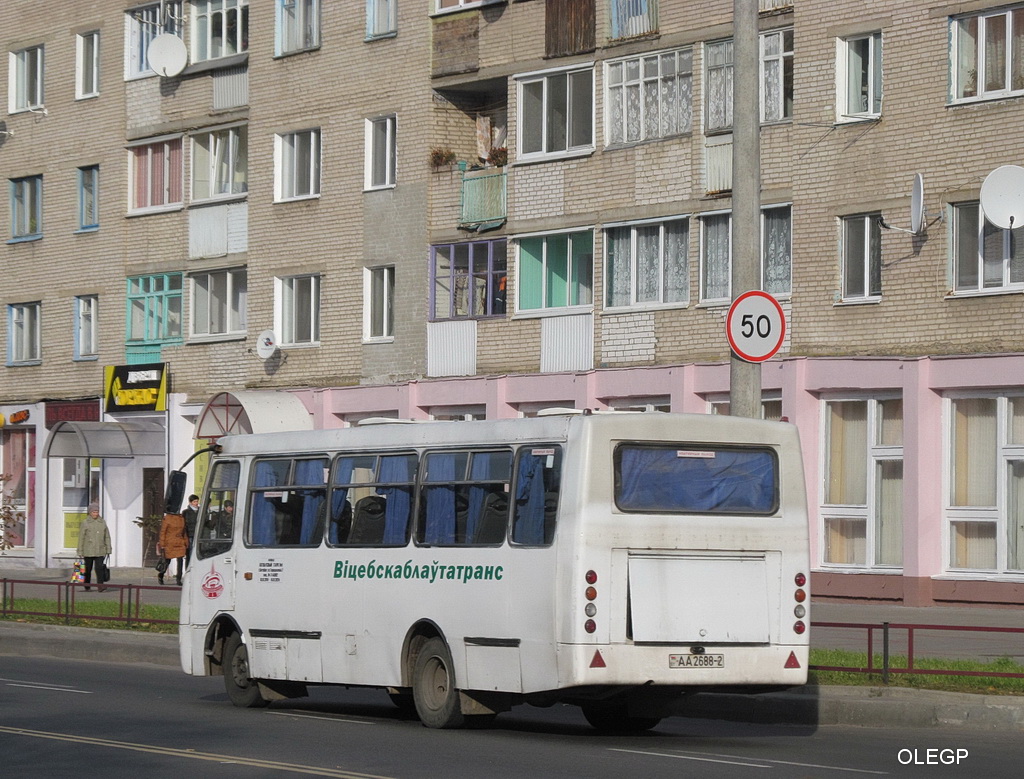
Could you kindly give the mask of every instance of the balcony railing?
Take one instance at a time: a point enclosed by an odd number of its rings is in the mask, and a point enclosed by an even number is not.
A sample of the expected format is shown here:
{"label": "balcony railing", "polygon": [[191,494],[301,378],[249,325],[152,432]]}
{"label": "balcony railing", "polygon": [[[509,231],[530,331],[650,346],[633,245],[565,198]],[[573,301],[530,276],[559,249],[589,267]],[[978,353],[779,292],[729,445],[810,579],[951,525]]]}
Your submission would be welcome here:
{"label": "balcony railing", "polygon": [[504,170],[491,168],[473,171],[464,170],[462,174],[460,226],[477,229],[484,225],[503,222],[507,218],[506,199],[506,174]]}

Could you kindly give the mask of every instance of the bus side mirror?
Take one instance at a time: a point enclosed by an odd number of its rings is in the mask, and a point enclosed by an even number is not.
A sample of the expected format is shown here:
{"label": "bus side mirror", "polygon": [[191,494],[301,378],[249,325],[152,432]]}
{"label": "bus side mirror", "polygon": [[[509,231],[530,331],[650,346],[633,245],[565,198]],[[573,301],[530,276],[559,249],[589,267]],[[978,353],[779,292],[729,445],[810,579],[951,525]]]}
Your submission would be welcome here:
{"label": "bus side mirror", "polygon": [[186,473],[183,471],[170,471],[168,478],[168,484],[165,503],[165,513],[170,513],[175,514],[180,513],[180,509],[185,496],[186,484]]}

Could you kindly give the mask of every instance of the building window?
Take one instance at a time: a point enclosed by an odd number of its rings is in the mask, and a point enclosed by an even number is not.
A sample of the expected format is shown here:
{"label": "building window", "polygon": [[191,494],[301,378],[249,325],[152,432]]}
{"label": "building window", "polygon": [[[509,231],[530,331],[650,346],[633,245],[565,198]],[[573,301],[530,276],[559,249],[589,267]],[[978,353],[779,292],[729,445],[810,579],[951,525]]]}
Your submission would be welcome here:
{"label": "building window", "polygon": [[11,179],[10,186],[12,226],[12,238],[17,239],[35,238],[42,236],[42,197],[43,179],[41,175]]}
{"label": "building window", "polygon": [[589,230],[579,232],[520,238],[518,242],[518,310],[523,311],[553,309],[592,304],[593,278],[593,233]]}
{"label": "building window", "polygon": [[606,304],[609,308],[642,305],[684,303],[689,300],[689,268],[688,261],[689,219],[616,226],[607,229],[605,235],[607,262]]}
{"label": "building window", "polygon": [[314,197],[320,194],[320,129],[313,129],[275,136],[275,197],[277,201]]}
{"label": "building window", "polygon": [[658,0],[610,0],[611,39],[616,39],[644,35],[658,31]]}
{"label": "building window", "polygon": [[[787,29],[763,33],[759,36],[760,66],[759,84],[760,98],[760,122],[771,122],[789,119],[792,114],[793,92],[793,30]],[[705,82],[707,86],[706,121],[706,133],[729,131],[733,124],[734,42],[730,39],[706,44],[705,51]]]}
{"label": "building window", "polygon": [[0,473],[5,474],[4,492],[12,510],[0,520],[0,530],[14,547],[31,547],[35,546],[36,518],[36,428],[12,426],[8,424],[0,433]]}
{"label": "building window", "polygon": [[10,79],[9,111],[13,112],[40,109],[44,106],[44,47],[40,45],[10,53],[9,59]]}
{"label": "building window", "polygon": [[538,76],[523,76],[518,81],[519,101],[519,158],[523,159],[590,151],[593,147],[593,68],[587,68]]}
{"label": "building window", "polygon": [[823,562],[827,564],[894,567],[902,566],[903,526],[902,518],[903,488],[903,400],[895,399],[838,400],[825,403],[825,479],[821,512],[824,524],[823,543]]}
{"label": "building window", "polygon": [[153,209],[179,206],[183,203],[182,139],[178,137],[133,147],[130,151],[131,159],[131,206],[133,210]]}
{"label": "building window", "polygon": [[192,274],[192,337],[215,336],[245,333],[246,324],[247,271],[244,268]]}
{"label": "building window", "polygon": [[701,218],[701,273],[700,298],[702,302],[729,300],[731,292],[731,215],[727,213],[706,215]]}
{"label": "building window", "polygon": [[281,335],[281,343],[285,346],[312,345],[319,342],[320,310],[320,275],[302,275],[304,276],[280,277],[276,280],[277,292],[276,299],[275,328]]}
{"label": "building window", "polygon": [[76,36],[76,98],[79,99],[97,96],[99,92],[99,50],[100,34],[97,30]]}
{"label": "building window", "polygon": [[492,241],[483,241],[438,245],[431,248],[432,302],[432,320],[438,320],[461,318],[477,318],[506,314],[507,260],[507,243],[504,238]]}
{"label": "building window", "polygon": [[639,141],[676,135],[690,132],[692,125],[692,48],[630,58],[609,63],[606,72],[607,96],[607,140],[609,144]]}
{"label": "building window", "polygon": [[1024,284],[1024,227],[1010,230],[997,227],[985,219],[977,202],[953,205],[953,237],[954,293],[999,291],[1010,289],[1021,289]]}
{"label": "building window", "polygon": [[498,0],[436,0],[436,11],[453,10],[461,8],[474,7],[488,4]]}
{"label": "building window", "polygon": [[1024,397],[1011,395],[950,399],[950,479],[947,514],[949,525],[949,568],[1018,573],[1024,570]]}
{"label": "building window", "polygon": [[192,136],[192,200],[200,200],[237,195],[247,193],[247,126],[240,126],[200,133]]}
{"label": "building window", "polygon": [[368,38],[383,37],[393,35],[397,30],[397,0],[367,0],[367,29],[366,33]]}
{"label": "building window", "polygon": [[37,302],[8,305],[8,364],[19,364],[38,363],[41,359],[41,340],[40,336],[41,318],[41,304]]}
{"label": "building window", "polygon": [[1020,66],[1024,54],[1024,8],[1019,7],[950,19],[951,69],[952,96],[954,100],[1004,97],[1024,91],[1024,69]]}
{"label": "building window", "polygon": [[839,40],[837,57],[839,120],[874,118],[881,114],[882,94],[882,36],[880,31],[866,35]]}
{"label": "building window", "polygon": [[78,169],[79,196],[78,201],[78,231],[86,231],[99,229],[99,195],[98,191],[99,181],[99,166],[93,166],[86,166]]}
{"label": "building window", "polygon": [[276,0],[277,18],[277,32],[276,51],[278,55],[315,48],[320,44],[320,0]]}
{"label": "building window", "polygon": [[364,269],[364,340],[369,341],[394,339],[394,317],[393,312],[395,288],[395,270],[393,266]]}
{"label": "building window", "polygon": [[791,206],[762,209],[762,289],[773,295],[789,295],[791,290],[792,254],[791,226]]}
{"label": "building window", "polygon": [[179,342],[182,336],[182,286],[183,280],[181,272],[128,278],[127,283],[127,339],[128,345]]}
{"label": "building window", "polygon": [[248,0],[192,0],[193,15],[192,20],[192,61],[197,62],[225,57],[248,51]]}
{"label": "building window", "polygon": [[182,37],[182,5],[180,0],[170,0],[164,4],[165,11],[163,20],[160,18],[161,4],[155,3],[136,9],[126,14],[125,46],[126,44],[125,71],[126,77],[154,74],[148,62],[149,45],[154,38],[161,34],[169,34]]}
{"label": "building window", "polygon": [[388,188],[396,185],[396,161],[397,153],[396,128],[397,116],[392,115],[365,121],[365,189]]}
{"label": "building window", "polygon": [[879,223],[881,217],[879,213],[866,214],[842,218],[842,248],[843,300],[874,300],[881,296],[881,229]]}
{"label": "building window", "polygon": [[75,297],[74,320],[75,336],[74,359],[95,359],[98,354],[98,336],[97,332],[98,320],[98,295],[86,295]]}

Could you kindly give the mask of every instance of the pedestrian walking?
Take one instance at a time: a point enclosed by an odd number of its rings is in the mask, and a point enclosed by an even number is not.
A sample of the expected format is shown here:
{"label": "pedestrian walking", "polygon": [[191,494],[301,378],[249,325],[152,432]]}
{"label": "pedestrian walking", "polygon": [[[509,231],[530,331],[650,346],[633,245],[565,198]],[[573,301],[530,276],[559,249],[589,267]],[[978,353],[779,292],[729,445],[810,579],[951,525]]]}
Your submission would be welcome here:
{"label": "pedestrian walking", "polygon": [[112,552],[111,540],[108,527],[100,515],[100,510],[97,502],[91,502],[88,507],[86,519],[82,523],[80,530],[77,548],[77,554],[84,559],[85,565],[84,582],[86,591],[90,590],[93,569],[96,569],[98,590],[102,592],[106,589],[105,582],[110,579],[104,559]]}
{"label": "pedestrian walking", "polygon": [[156,548],[157,553],[168,561],[165,571],[158,574],[159,583],[164,585],[164,574],[170,571],[171,562],[177,561],[176,583],[181,586],[184,569],[184,558],[188,550],[188,540],[185,519],[182,514],[166,513],[163,518]]}

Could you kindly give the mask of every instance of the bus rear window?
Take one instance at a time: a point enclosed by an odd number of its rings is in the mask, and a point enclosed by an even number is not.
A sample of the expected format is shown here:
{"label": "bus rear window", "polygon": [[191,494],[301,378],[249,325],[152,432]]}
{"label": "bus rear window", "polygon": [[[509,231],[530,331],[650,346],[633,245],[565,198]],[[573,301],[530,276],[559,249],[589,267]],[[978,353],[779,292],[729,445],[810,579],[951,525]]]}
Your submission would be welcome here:
{"label": "bus rear window", "polygon": [[644,513],[721,514],[742,514],[765,515],[774,513],[778,506],[778,461],[773,450],[689,445],[654,446],[623,444],[615,449],[615,503],[619,510]]}

